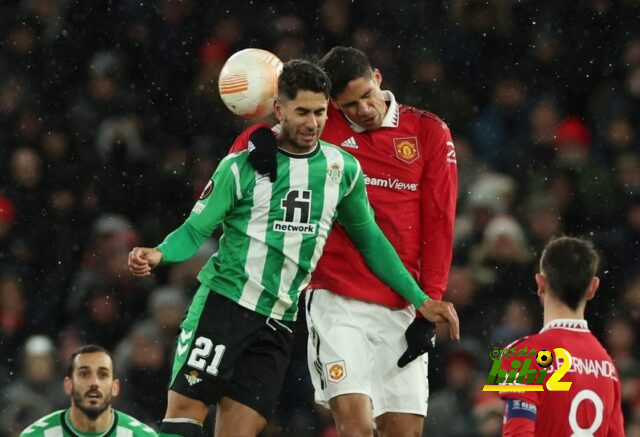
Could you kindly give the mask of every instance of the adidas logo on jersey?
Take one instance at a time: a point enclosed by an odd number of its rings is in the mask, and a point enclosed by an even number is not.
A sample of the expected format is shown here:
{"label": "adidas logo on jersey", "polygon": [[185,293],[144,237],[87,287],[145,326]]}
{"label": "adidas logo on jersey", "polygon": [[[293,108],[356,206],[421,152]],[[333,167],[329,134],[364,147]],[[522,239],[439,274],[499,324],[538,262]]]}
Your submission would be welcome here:
{"label": "adidas logo on jersey", "polygon": [[358,146],[353,136],[352,136],[341,143],[341,147],[347,148],[358,149]]}

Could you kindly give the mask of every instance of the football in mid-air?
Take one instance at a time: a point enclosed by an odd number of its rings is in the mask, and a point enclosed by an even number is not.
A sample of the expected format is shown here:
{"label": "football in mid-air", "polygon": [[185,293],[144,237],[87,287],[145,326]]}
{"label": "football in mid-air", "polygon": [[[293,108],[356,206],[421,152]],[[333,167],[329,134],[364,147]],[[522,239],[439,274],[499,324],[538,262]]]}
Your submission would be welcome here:
{"label": "football in mid-air", "polygon": [[261,118],[271,113],[273,109],[273,103],[276,97],[278,77],[282,70],[282,62],[278,57],[268,51],[255,48],[248,48],[235,53],[225,63],[220,73],[218,83],[220,96],[225,105],[235,114],[252,119]]}
{"label": "football in mid-air", "polygon": [[551,351],[547,350],[541,350],[537,353],[536,358],[536,363],[541,367],[545,368],[552,364],[553,358]]}

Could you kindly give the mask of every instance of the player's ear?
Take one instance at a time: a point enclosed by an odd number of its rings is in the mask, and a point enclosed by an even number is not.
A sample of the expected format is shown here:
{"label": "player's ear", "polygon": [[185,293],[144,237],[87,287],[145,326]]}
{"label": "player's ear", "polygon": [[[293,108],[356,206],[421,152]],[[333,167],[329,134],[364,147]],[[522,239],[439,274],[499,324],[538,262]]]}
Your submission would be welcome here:
{"label": "player's ear", "polygon": [[378,86],[380,86],[382,82],[382,75],[379,69],[375,68],[373,70],[373,77]]}
{"label": "player's ear", "polygon": [[596,275],[591,281],[591,282],[589,286],[589,290],[587,296],[587,300],[591,300],[595,295],[596,291],[600,284],[600,279]]}
{"label": "player's ear", "polygon": [[71,396],[73,389],[73,384],[70,378],[69,377],[65,377],[63,383],[63,387],[64,391],[67,396]]}
{"label": "player's ear", "polygon": [[276,118],[280,124],[282,122],[283,112],[283,106],[282,102],[278,99],[276,99],[273,104],[274,106],[274,114]]}
{"label": "player's ear", "polygon": [[118,378],[114,379],[111,390],[111,394],[114,398],[115,397],[119,395],[120,387],[120,382]]}
{"label": "player's ear", "polygon": [[334,108],[338,110],[340,110],[339,106],[336,103],[332,98],[329,99],[330,105]]}
{"label": "player's ear", "polygon": [[541,297],[543,297],[546,291],[545,286],[546,288],[546,280],[545,276],[541,273],[536,273],[535,278],[535,279],[537,286],[537,295]]}

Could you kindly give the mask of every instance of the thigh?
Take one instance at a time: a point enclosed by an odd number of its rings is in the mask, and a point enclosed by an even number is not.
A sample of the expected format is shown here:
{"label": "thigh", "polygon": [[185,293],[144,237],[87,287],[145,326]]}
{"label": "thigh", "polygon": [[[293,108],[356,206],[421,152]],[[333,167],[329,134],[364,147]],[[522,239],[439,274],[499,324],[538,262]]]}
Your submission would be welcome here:
{"label": "thigh", "polygon": [[414,311],[409,308],[398,310],[386,308],[387,314],[378,322],[379,332],[381,341],[376,344],[376,351],[374,357],[373,384],[373,403],[374,417],[378,417],[386,413],[406,413],[411,415],[426,416],[428,399],[428,355],[426,354],[416,359],[403,368],[397,367],[397,362],[402,353],[406,350],[407,344],[404,335],[405,330],[414,318]]}
{"label": "thigh", "polygon": [[186,397],[197,400],[209,405],[215,404],[221,396],[225,394],[238,362],[253,339],[258,336],[266,318],[250,310],[244,308],[232,301],[202,286],[196,292],[185,319],[181,325],[181,331],[178,336],[170,384],[170,389]]}
{"label": "thigh", "polygon": [[309,333],[308,342],[308,365],[315,392],[315,401],[329,408],[329,401],[334,397],[349,394],[361,394],[371,398],[372,394],[371,373],[373,369],[373,342],[377,340],[370,335],[375,318],[372,313],[375,309],[375,305],[351,299],[347,299],[325,290],[315,290],[307,294],[307,324]]}
{"label": "thigh", "polygon": [[254,410],[267,420],[271,417],[281,390],[285,374],[289,363],[293,341],[293,322],[285,322],[265,317],[265,322],[258,334],[245,349],[237,361],[234,373],[224,393],[225,396],[238,402]]}

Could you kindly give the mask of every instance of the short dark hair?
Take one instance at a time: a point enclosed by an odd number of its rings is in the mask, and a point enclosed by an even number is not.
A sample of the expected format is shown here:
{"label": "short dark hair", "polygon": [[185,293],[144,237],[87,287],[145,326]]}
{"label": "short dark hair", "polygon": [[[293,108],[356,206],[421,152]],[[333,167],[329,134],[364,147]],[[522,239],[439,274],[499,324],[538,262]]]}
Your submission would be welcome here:
{"label": "short dark hair", "polygon": [[331,85],[329,79],[324,71],[316,65],[308,61],[299,59],[294,59],[287,62],[283,65],[283,69],[279,77],[278,81],[279,99],[285,98],[290,100],[296,98],[298,91],[302,90],[322,93],[328,98]]}
{"label": "short dark hair", "polygon": [[88,344],[90,345],[85,345],[77,349],[71,354],[67,370],[67,376],[72,377],[74,369],[74,364],[75,358],[79,355],[89,353],[96,353],[100,352],[104,353],[109,356],[112,363],[112,374],[115,378],[116,373],[115,364],[113,357],[109,351],[101,346],[93,344]]}
{"label": "short dark hair", "polygon": [[581,238],[563,236],[551,240],[544,248],[540,262],[540,270],[546,277],[548,286],[552,294],[573,310],[576,310],[586,296],[590,284],[597,271],[599,263],[599,256],[591,242]]}
{"label": "short dark hair", "polygon": [[331,91],[331,97],[335,99],[339,94],[343,92],[349,82],[360,77],[369,78],[373,77],[373,70],[365,53],[360,50],[353,47],[336,46],[321,58],[319,62],[320,67],[326,72],[332,84]]}

